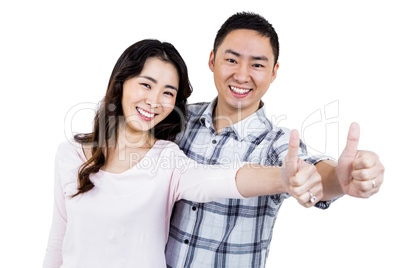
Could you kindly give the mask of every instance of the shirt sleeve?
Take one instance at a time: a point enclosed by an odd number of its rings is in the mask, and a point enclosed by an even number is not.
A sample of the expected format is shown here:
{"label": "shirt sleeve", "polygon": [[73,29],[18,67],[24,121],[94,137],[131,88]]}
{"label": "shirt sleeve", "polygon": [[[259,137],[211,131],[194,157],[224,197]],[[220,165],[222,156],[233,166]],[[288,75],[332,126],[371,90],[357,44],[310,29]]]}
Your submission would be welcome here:
{"label": "shirt sleeve", "polygon": [[175,167],[172,176],[172,181],[174,185],[174,201],[184,199],[196,202],[209,202],[222,198],[245,199],[239,192],[236,185],[236,176],[237,172],[245,163],[233,163],[226,165],[202,165],[191,159],[186,156],[181,151],[177,156]]}
{"label": "shirt sleeve", "polygon": [[65,202],[64,191],[62,185],[61,178],[61,174],[62,148],[60,145],[57,151],[55,163],[54,178],[54,199],[53,218],[45,256],[43,264],[43,268],[55,268],[61,267],[63,262],[62,257],[62,246],[66,229],[67,219],[67,215],[65,206]]}

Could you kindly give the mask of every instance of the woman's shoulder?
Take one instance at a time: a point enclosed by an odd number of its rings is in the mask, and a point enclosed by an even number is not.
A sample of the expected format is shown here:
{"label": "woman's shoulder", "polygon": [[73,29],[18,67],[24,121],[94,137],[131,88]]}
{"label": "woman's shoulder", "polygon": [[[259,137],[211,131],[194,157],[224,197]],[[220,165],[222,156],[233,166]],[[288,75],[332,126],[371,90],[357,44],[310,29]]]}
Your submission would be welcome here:
{"label": "woman's shoulder", "polygon": [[173,142],[165,140],[158,140],[154,145],[152,151],[152,156],[158,159],[158,164],[163,164],[172,168],[176,168],[181,165],[189,159],[179,147],[178,145]]}
{"label": "woman's shoulder", "polygon": [[82,158],[83,154],[83,146],[72,138],[60,143],[57,149],[56,158],[69,158],[71,159]]}
{"label": "woman's shoulder", "polygon": [[161,155],[164,154],[168,153],[183,154],[183,153],[177,144],[171,141],[163,140],[156,140],[158,141],[154,144],[153,149],[159,151]]}
{"label": "woman's shoulder", "polygon": [[77,181],[77,177],[78,171],[80,167],[85,161],[85,157],[82,150],[82,145],[77,142],[73,139],[69,139],[59,144],[56,155],[56,172],[58,173],[63,184],[69,183]]}

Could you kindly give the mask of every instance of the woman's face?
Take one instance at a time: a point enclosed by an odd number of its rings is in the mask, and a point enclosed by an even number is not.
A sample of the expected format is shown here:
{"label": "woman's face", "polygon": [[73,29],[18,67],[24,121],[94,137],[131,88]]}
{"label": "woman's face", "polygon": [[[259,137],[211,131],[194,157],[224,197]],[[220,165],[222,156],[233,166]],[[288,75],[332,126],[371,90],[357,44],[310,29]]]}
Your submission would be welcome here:
{"label": "woman's face", "polygon": [[179,77],[176,68],[170,63],[163,61],[156,57],[148,58],[141,73],[136,77],[126,80],[123,85],[122,103],[123,113],[128,130],[135,132],[143,132],[148,131],[168,116],[174,108],[179,86]]}

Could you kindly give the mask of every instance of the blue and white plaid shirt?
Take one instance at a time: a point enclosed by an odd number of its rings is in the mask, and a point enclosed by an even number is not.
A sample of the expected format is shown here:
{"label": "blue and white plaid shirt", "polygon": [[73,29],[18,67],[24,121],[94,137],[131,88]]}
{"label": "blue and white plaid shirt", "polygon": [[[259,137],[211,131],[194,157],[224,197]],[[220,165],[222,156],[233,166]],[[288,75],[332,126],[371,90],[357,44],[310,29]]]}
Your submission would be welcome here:
{"label": "blue and white plaid shirt", "polygon": [[[172,216],[168,243],[166,249],[166,258],[168,267],[176,268],[183,267],[209,268],[214,267],[237,267],[264,268],[268,254],[274,226],[278,211],[284,200],[290,195],[284,193],[274,195],[243,199],[222,199],[216,202],[204,203],[199,203],[183,200],[176,203]],[[216,100],[211,103],[199,103],[188,106],[189,118],[187,127],[180,140],[179,145],[186,155],[202,164],[223,164],[236,161],[244,161],[269,166],[281,166],[288,149],[288,145],[290,130],[275,127],[267,118],[263,107],[253,114],[245,119],[224,129],[218,136],[213,128],[212,113]],[[312,157],[307,155],[306,147],[301,141],[299,153],[299,157],[312,165],[329,157]],[[316,206],[324,209],[328,207],[330,202],[319,202]]]}

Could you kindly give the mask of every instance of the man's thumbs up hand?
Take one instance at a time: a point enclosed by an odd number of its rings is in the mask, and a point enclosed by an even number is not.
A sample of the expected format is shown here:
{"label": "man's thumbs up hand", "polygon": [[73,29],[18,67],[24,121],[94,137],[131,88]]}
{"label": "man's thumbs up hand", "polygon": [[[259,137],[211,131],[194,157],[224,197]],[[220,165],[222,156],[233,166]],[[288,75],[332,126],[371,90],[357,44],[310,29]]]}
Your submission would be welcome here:
{"label": "man's thumbs up hand", "polygon": [[360,126],[356,123],[352,123],[349,130],[346,147],[340,157],[336,169],[336,173],[340,184],[344,193],[351,196],[363,198],[367,198],[378,192],[383,180],[384,168],[379,160],[378,155],[370,151],[357,151],[360,134]]}

